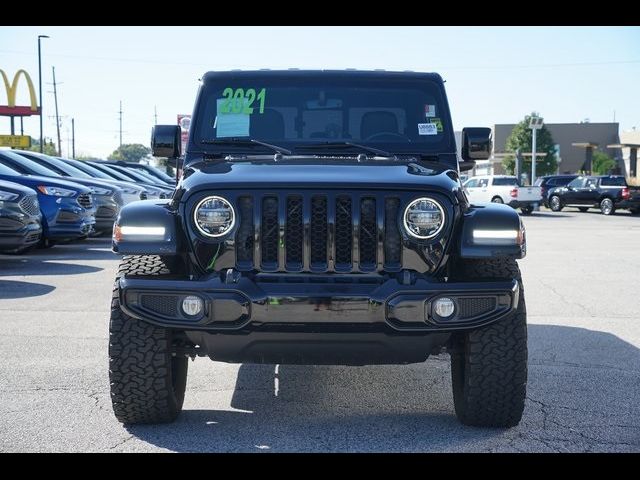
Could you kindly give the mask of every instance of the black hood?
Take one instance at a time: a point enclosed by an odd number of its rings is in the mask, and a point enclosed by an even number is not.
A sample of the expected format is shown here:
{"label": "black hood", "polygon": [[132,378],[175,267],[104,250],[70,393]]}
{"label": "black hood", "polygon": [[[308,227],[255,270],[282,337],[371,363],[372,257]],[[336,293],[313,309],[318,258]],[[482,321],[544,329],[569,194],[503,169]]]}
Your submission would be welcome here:
{"label": "black hood", "polygon": [[446,193],[458,187],[457,172],[438,165],[428,166],[423,164],[392,161],[370,161],[361,163],[351,162],[319,163],[305,160],[299,161],[287,160],[279,162],[250,161],[232,162],[202,162],[190,165],[184,172],[183,187],[191,193],[205,189],[226,189],[230,188],[257,189],[283,188],[344,189],[364,189],[439,190]]}

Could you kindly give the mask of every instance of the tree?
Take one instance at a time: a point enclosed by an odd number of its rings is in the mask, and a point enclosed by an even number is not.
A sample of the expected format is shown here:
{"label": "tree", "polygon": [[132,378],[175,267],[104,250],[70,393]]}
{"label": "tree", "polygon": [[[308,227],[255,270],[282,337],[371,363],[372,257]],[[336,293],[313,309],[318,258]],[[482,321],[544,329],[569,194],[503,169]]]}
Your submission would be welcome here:
{"label": "tree", "polygon": [[[54,156],[59,156],[59,155],[51,139],[50,138],[48,144],[45,137],[44,142],[43,153],[47,155]],[[27,150],[36,152],[40,152],[40,143],[38,139],[31,137],[31,147]]]}
{"label": "tree", "polygon": [[598,175],[602,175],[609,174],[617,165],[616,161],[604,153],[603,152],[595,151],[592,157],[592,173]]}
{"label": "tree", "polygon": [[[536,138],[536,153],[546,153],[545,157],[538,161],[536,165],[536,175],[539,176],[557,173],[557,161],[554,154],[555,145],[551,134],[544,124],[541,129],[538,130]],[[532,131],[529,127],[529,123],[531,116],[527,115],[524,119],[516,125],[507,139],[505,148],[506,152],[514,153],[519,148],[524,153],[532,152]],[[515,170],[515,156],[509,155],[503,161],[503,165],[506,171],[510,174],[514,174]],[[531,157],[524,157],[522,168],[522,172],[531,172]]]}
{"label": "tree", "polygon": [[151,153],[150,149],[141,144],[123,144],[111,154],[108,158],[110,160],[123,160],[129,162],[138,162],[145,157]]}

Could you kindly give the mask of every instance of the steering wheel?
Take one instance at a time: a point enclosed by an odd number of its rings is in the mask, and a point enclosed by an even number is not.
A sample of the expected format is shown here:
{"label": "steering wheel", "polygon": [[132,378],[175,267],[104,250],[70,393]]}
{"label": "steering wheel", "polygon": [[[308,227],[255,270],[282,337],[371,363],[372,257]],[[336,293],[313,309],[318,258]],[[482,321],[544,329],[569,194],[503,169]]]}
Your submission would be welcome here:
{"label": "steering wheel", "polygon": [[371,135],[363,140],[368,141],[370,141],[375,139],[378,137],[398,137],[404,140],[411,142],[411,140],[408,136],[396,132],[392,132],[388,131],[390,132],[381,132]]}

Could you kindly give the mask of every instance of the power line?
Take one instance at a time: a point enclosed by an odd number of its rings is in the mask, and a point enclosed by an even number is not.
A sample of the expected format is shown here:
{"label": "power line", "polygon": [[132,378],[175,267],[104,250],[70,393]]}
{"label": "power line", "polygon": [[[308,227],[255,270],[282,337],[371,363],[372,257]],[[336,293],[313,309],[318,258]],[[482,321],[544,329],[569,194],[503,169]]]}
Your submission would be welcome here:
{"label": "power line", "polygon": [[[430,66],[430,70],[463,69],[461,70],[488,69],[547,68],[591,66],[623,64],[640,64],[640,59],[635,60],[625,60],[582,62],[573,62],[546,64],[510,65],[470,65],[436,66]],[[64,54],[47,54],[53,56],[91,60],[119,62],[128,63],[132,62],[165,65],[187,65],[194,66],[211,67],[211,63],[182,62],[154,60],[142,58],[126,58],[104,57]],[[7,53],[25,55],[36,55],[31,52],[26,51],[4,50],[0,50],[0,53]],[[253,69],[258,67],[249,67]]]}

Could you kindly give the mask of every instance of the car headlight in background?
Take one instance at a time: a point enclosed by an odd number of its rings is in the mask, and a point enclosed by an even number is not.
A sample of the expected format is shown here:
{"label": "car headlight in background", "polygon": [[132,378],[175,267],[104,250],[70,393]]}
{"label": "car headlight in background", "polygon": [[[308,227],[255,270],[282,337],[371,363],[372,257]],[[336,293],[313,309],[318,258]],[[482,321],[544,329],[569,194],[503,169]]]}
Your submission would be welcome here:
{"label": "car headlight in background", "polygon": [[48,195],[59,197],[72,197],[76,195],[75,191],[59,187],[41,185],[36,188],[43,194]]}
{"label": "car headlight in background", "polygon": [[105,188],[97,187],[90,187],[91,191],[92,194],[97,195],[110,195],[114,192],[113,191]]}
{"label": "car headlight in background", "polygon": [[0,190],[0,201],[11,201],[16,200],[19,196],[20,195],[14,193]]}
{"label": "car headlight in background", "polygon": [[445,223],[445,215],[444,210],[439,202],[431,198],[425,197],[421,197],[412,201],[405,209],[403,217],[403,225],[408,234],[415,238],[423,240],[435,237],[442,229]]}
{"label": "car headlight in background", "polygon": [[202,234],[208,237],[219,237],[229,232],[233,227],[235,223],[235,213],[233,207],[228,201],[221,197],[215,196],[209,196],[200,201],[194,209],[194,221],[197,228]]}

